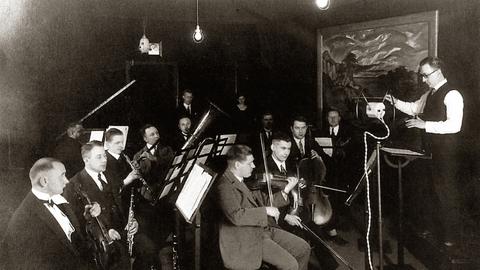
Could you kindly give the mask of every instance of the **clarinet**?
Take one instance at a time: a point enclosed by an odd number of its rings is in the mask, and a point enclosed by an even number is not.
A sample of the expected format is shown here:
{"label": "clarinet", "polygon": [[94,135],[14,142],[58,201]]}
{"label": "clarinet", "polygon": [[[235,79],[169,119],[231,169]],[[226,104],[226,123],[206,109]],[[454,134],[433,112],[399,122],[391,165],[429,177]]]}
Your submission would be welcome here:
{"label": "clarinet", "polygon": [[134,219],[133,203],[134,199],[134,188],[131,189],[130,204],[129,209],[127,226],[125,229],[127,232],[128,254],[129,252],[129,254],[131,258],[133,254],[134,234],[130,234],[128,233],[132,227]]}
{"label": "clarinet", "polygon": [[[143,185],[146,189],[148,191],[153,195],[153,191],[146,181],[141,175],[139,179],[141,181]],[[137,170],[134,165],[130,158],[125,154],[123,152],[122,154],[127,162],[128,162],[131,167],[132,170]]]}
{"label": "clarinet", "polygon": [[180,270],[180,267],[178,261],[178,250],[177,252],[178,246],[177,237],[175,233],[173,233],[172,238],[172,260],[173,270]]}

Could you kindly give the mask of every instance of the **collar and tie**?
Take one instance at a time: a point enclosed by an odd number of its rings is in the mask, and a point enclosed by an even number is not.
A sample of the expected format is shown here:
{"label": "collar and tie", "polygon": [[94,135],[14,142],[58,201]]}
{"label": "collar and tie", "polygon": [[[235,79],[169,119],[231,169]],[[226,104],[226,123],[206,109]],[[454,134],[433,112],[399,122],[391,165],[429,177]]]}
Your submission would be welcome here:
{"label": "collar and tie", "polygon": [[280,170],[281,174],[286,175],[287,173],[286,169],[284,165],[285,164],[281,164],[280,166]]}
{"label": "collar and tie", "polygon": [[299,139],[298,145],[300,152],[301,156],[303,157],[305,154],[304,146],[301,139],[300,141]]}

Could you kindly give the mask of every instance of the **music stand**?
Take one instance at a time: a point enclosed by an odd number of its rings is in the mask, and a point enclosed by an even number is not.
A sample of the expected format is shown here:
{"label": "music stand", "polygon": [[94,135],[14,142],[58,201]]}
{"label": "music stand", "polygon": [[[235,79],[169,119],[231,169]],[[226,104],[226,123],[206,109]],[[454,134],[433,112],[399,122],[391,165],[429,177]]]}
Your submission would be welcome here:
{"label": "music stand", "polygon": [[231,147],[235,144],[237,136],[237,134],[222,134],[217,136],[216,141],[217,142],[215,147],[214,156],[216,156],[225,155]]}
{"label": "music stand", "polygon": [[[382,147],[381,150],[387,154],[383,156],[386,162],[390,167],[398,168],[398,219],[397,254],[397,265],[390,265],[385,268],[390,270],[399,269],[415,269],[404,262],[404,250],[403,227],[403,213],[404,215],[403,207],[404,203],[403,199],[402,172],[402,168],[408,165],[409,162],[418,159],[431,159],[431,156],[426,155],[422,153],[417,152],[406,149],[400,148]],[[397,157],[397,164],[395,164],[388,159],[388,156]],[[404,160],[402,163],[402,159]]]}

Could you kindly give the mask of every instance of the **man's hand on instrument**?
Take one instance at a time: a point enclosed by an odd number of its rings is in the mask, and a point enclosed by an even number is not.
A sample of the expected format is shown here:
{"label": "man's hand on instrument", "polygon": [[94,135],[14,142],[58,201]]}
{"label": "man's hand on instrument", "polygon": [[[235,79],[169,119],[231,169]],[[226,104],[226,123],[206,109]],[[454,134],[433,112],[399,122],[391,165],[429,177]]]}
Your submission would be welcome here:
{"label": "man's hand on instrument", "polygon": [[288,184],[285,187],[283,191],[287,194],[297,185],[298,181],[299,180],[295,177],[287,177]]}
{"label": "man's hand on instrument", "polygon": [[287,214],[284,219],[289,225],[293,226],[297,226],[301,228],[303,228],[301,221],[301,218],[296,215],[293,215]]}
{"label": "man's hand on instrument", "polygon": [[88,219],[91,217],[96,217],[100,215],[101,213],[101,209],[100,205],[96,202],[92,203],[94,204],[85,205],[84,212],[83,214],[86,219]]}
{"label": "man's hand on instrument", "polygon": [[[135,235],[138,231],[138,225],[139,227],[138,223],[135,218],[133,219],[131,224],[127,224],[125,228],[125,230],[129,230],[127,232],[127,235]],[[128,226],[131,225],[130,227]]]}
{"label": "man's hand on instrument", "polygon": [[393,104],[397,102],[397,99],[390,94],[388,94],[385,96],[385,100],[387,100],[390,104],[394,105]]}
{"label": "man's hand on instrument", "polygon": [[146,151],[142,153],[139,158],[141,159],[145,159],[152,160],[152,161],[156,160],[156,157],[149,152],[150,151]]}
{"label": "man's hand on instrument", "polygon": [[108,232],[109,236],[112,240],[119,240],[121,239],[121,235],[114,229],[110,229]]}
{"label": "man's hand on instrument", "polygon": [[298,182],[299,187],[302,189],[306,188],[307,184],[305,179],[303,178],[301,178]]}
{"label": "man's hand on instrument", "polygon": [[405,122],[407,128],[414,128],[425,129],[425,121],[419,118],[413,118],[415,119],[410,119]]}
{"label": "man's hand on instrument", "polygon": [[311,159],[320,158],[319,154],[314,150],[312,148],[311,153]]}
{"label": "man's hand on instrument", "polygon": [[278,220],[280,213],[278,209],[279,208],[273,207],[266,207],[266,212],[268,216],[274,217],[277,222],[278,222]]}
{"label": "man's hand on instrument", "polygon": [[141,177],[139,172],[136,170],[132,170],[123,181],[124,186],[131,184],[134,180],[139,179]]}

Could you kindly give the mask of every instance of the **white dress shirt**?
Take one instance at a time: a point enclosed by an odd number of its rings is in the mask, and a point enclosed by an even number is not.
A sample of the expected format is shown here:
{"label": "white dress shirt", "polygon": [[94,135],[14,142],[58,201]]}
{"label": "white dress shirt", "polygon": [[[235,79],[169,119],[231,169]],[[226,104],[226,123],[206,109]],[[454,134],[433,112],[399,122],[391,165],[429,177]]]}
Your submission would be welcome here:
{"label": "white dress shirt", "polygon": [[119,154],[116,154],[112,152],[109,150],[107,150],[108,154],[109,152],[111,156],[112,155],[116,160],[119,160],[120,156]]}
{"label": "white dress shirt", "polygon": [[278,160],[272,155],[272,158],[280,172],[282,171],[281,167],[282,165],[285,170],[286,172],[286,168],[285,161],[282,162]]}
{"label": "white dress shirt", "polygon": [[[451,134],[459,132],[461,130],[463,115],[463,110],[464,104],[462,95],[456,90],[450,90],[444,98],[444,103],[446,107],[447,120],[443,121],[425,121],[425,130],[427,133],[444,134]],[[420,99],[414,102],[406,102],[396,99],[395,100],[395,107],[406,114],[414,116],[423,112],[428,96],[434,93],[443,85],[448,81],[443,79],[439,84],[435,85],[434,89],[423,94]]]}
{"label": "white dress shirt", "polygon": [[[103,191],[103,185],[98,179],[98,175],[99,173],[94,171],[87,168],[85,168],[86,172],[92,177],[95,183],[100,190]],[[107,180],[103,172],[100,172],[101,177],[102,181],[106,184],[108,184]]]}
{"label": "white dress shirt", "polygon": [[64,197],[58,194],[51,196],[49,194],[36,190],[32,188],[31,190],[34,195],[40,200],[51,201],[55,204],[51,205],[45,202],[44,205],[53,216],[60,226],[64,232],[69,241],[71,242],[71,235],[75,230],[69,219],[57,206],[57,204],[61,204],[68,203]]}
{"label": "white dress shirt", "polygon": [[339,129],[339,125],[338,125],[334,127],[330,127],[330,135],[332,135],[337,136]]}
{"label": "white dress shirt", "polygon": [[150,152],[153,156],[154,154],[156,149],[156,145],[154,148],[153,145],[147,143],[146,145],[147,149],[150,149],[149,153]]}

